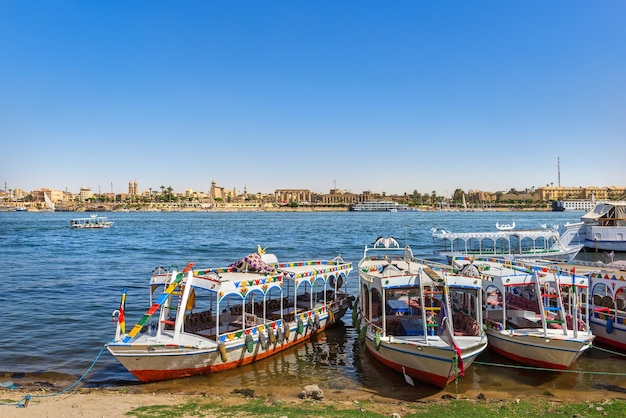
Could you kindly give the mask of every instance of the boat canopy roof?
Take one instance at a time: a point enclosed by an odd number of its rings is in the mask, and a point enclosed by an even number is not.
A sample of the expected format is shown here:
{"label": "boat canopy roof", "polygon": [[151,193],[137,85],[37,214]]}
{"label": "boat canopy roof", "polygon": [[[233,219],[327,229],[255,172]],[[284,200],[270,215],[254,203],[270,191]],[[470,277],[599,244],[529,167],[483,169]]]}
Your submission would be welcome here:
{"label": "boat canopy roof", "polygon": [[615,207],[615,214],[617,218],[622,218],[626,217],[626,201],[618,201],[616,202],[608,202],[600,203],[595,206],[593,210],[587,213],[580,218],[583,220],[595,220],[604,216],[610,212]]}
{"label": "boat canopy roof", "polygon": [[433,232],[433,238],[440,238],[446,240],[454,240],[459,239],[463,240],[476,239],[484,239],[488,238],[493,240],[500,239],[504,239],[508,240],[512,237],[516,237],[520,239],[525,238],[530,238],[534,239],[541,238],[560,238],[557,230],[553,228],[547,229],[529,230],[504,230],[484,232],[462,232],[456,233],[443,230]]}
{"label": "boat canopy roof", "polygon": [[272,266],[276,268],[271,274],[264,271],[242,271],[233,266],[203,270],[193,270],[192,286],[197,287],[221,294],[230,294],[237,293],[243,295],[255,290],[260,291],[264,294],[277,287],[282,288],[285,280],[294,281],[297,287],[301,283],[307,282],[311,283],[321,278],[326,283],[332,278],[336,279],[340,276],[346,277],[352,268],[351,263],[335,261],[306,261],[282,263]]}

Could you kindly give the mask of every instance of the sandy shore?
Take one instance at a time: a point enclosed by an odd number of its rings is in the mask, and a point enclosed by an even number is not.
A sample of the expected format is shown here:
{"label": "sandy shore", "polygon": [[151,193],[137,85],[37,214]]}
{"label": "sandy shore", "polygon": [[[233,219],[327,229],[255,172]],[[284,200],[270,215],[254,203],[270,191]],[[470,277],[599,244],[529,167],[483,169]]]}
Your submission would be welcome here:
{"label": "sandy shore", "polygon": [[[142,386],[99,389],[79,389],[59,395],[40,389],[30,391],[1,389],[0,396],[1,402],[14,404],[0,406],[0,417],[39,418],[87,418],[101,417],[111,418],[124,417],[126,413],[142,406],[182,404],[193,398],[201,402],[216,402],[225,406],[246,403],[250,398],[240,392],[251,391],[253,396],[263,398],[267,403],[280,402],[287,405],[305,402],[298,396],[302,388],[284,388],[279,391],[274,388],[243,389],[225,388],[210,388],[210,393],[200,391],[188,392],[170,392],[166,390],[159,392],[146,393]],[[363,404],[367,410],[385,415],[395,412],[402,416],[407,415],[413,402],[448,402],[454,398],[479,400],[483,402],[513,402],[517,399],[548,399],[552,402],[598,402],[614,399],[626,400],[626,394],[609,389],[586,392],[565,391],[550,393],[532,393],[518,394],[500,391],[476,392],[470,391],[457,395],[451,386],[441,391],[434,391],[432,395],[416,398],[416,389],[407,385],[399,388],[390,387],[385,393],[362,390],[331,390],[322,388],[325,398],[322,402],[332,404],[335,408],[350,409],[362,408],[361,401],[370,401]],[[32,396],[25,408],[15,406],[18,401],[23,405],[26,394]]]}

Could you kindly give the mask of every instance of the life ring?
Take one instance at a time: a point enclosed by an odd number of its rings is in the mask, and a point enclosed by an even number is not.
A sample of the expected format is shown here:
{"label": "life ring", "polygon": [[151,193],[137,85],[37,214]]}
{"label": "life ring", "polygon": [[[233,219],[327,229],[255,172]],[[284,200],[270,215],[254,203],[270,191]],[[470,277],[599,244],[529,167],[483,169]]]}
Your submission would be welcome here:
{"label": "life ring", "polygon": [[226,362],[228,361],[226,348],[224,343],[222,342],[221,341],[218,345],[218,348],[222,362]]}

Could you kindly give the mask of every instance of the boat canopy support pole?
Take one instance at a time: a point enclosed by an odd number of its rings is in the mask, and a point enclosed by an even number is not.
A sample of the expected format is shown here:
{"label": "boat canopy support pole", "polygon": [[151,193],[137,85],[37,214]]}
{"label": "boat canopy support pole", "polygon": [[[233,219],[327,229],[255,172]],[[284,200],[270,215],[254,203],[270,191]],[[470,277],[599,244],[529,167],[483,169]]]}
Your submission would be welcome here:
{"label": "boat canopy support pole", "polygon": [[189,296],[192,290],[193,271],[191,270],[187,272],[187,277],[186,284],[184,288],[183,294],[178,297],[182,298],[179,302],[179,308],[177,314],[174,330],[174,337],[175,339],[179,338],[181,332],[184,324],[185,320],[186,307],[189,299]]}

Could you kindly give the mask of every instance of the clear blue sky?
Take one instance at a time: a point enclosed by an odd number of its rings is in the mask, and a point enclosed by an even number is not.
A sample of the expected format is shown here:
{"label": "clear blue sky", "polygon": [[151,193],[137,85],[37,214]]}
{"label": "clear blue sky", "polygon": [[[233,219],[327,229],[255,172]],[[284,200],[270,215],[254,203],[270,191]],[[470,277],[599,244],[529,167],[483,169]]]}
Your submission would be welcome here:
{"label": "clear blue sky", "polygon": [[279,188],[306,188],[323,194],[335,187],[353,192],[420,193],[451,195],[456,188],[494,191],[558,185],[557,158],[560,162],[561,186],[609,186],[626,184],[626,2],[621,0],[451,1],[162,1],[0,0],[0,182],[29,191],[43,187],[78,192],[83,185],[98,191],[126,192],[129,180],[138,181],[140,191],[171,186],[179,193],[188,188],[208,192],[212,179],[221,187],[267,193]]}

